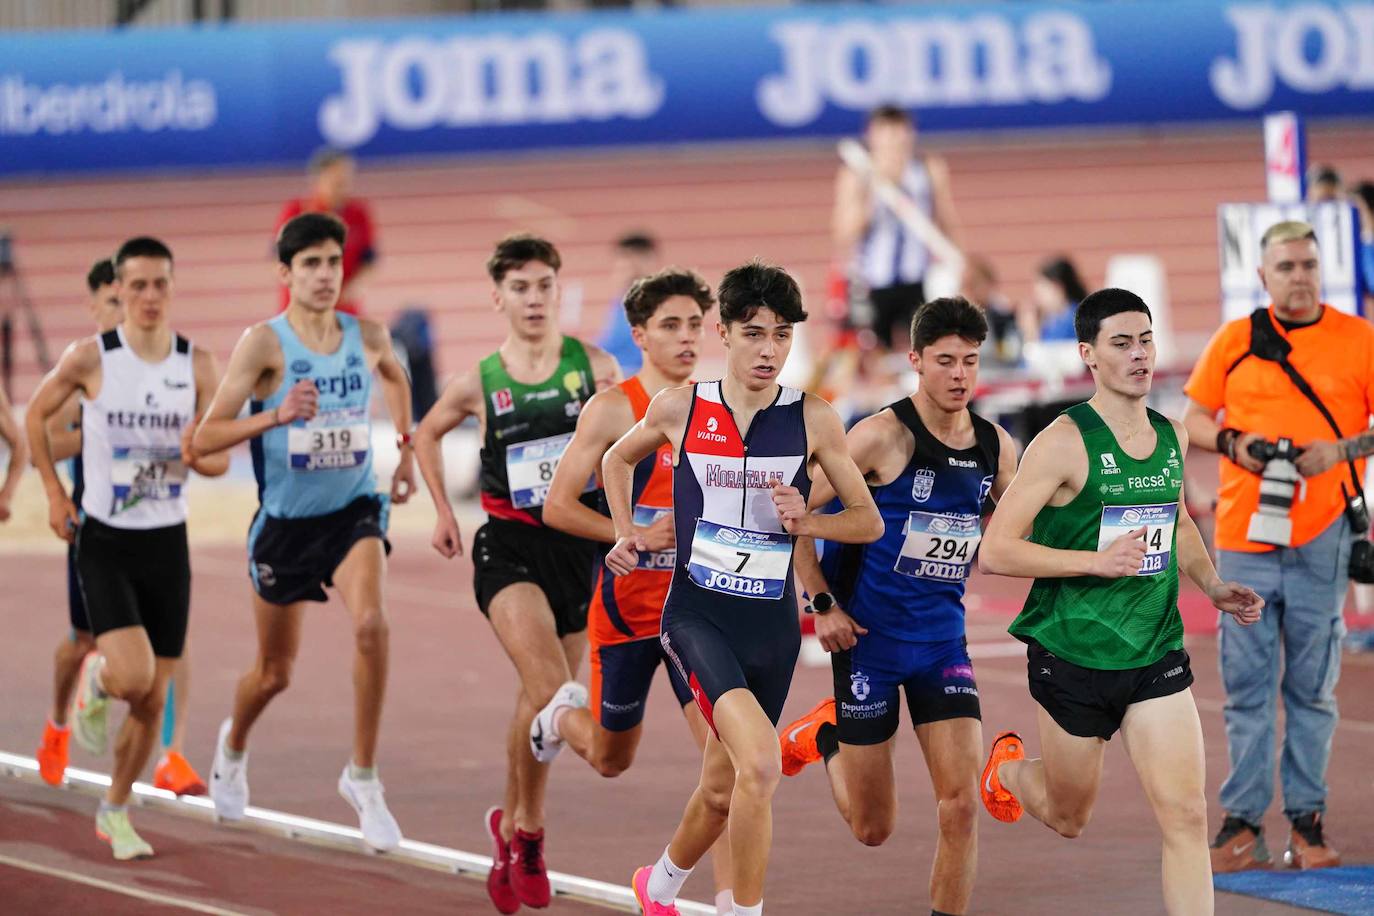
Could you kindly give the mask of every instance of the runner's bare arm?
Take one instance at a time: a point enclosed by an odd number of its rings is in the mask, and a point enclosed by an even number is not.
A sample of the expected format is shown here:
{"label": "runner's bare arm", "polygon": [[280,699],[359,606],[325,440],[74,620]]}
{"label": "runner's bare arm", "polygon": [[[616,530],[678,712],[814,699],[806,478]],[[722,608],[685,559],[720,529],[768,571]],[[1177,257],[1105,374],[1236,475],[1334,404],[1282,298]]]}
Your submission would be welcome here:
{"label": "runner's bare arm", "polygon": [[82,440],[80,430],[81,407],[79,393],[73,393],[47,421],[47,431],[50,454],[55,463],[71,458],[80,453]]}
{"label": "runner's bare arm", "polygon": [[25,436],[21,432],[8,399],[0,388],[0,438],[6,442],[10,455],[4,483],[0,487],[0,521],[8,520],[10,513],[9,506],[26,464],[28,450],[25,443]]}
{"label": "runner's bare arm", "polygon": [[1017,446],[1015,441],[1008,432],[999,425],[995,424],[999,441],[999,459],[997,472],[995,476],[990,494],[994,502],[999,502],[1015,477],[1017,469]]}
{"label": "runner's bare arm", "polygon": [[644,458],[652,454],[665,442],[677,445],[677,437],[683,428],[695,394],[692,386],[663,390],[652,400],[644,418],[636,424],[607,451],[602,461],[603,486],[612,517],[617,539],[606,558],[606,566],[616,575],[629,574],[637,564],[639,551],[650,549],[647,541],[633,526],[632,488],[633,468]]}
{"label": "runner's bare arm", "polygon": [[[243,406],[263,378],[281,358],[280,347],[274,332],[265,324],[258,324],[245,331],[232,352],[227,369],[192,439],[192,446],[197,453],[206,454],[223,451],[307,413],[290,410],[287,403],[272,411],[264,411],[244,417],[238,416]],[[301,382],[288,395],[288,400],[307,384],[314,394],[313,383]],[[308,415],[313,417],[313,408]]]}
{"label": "runner's bare arm", "polygon": [[[359,322],[364,345],[370,361],[375,360],[374,366],[388,410],[398,435],[410,434],[413,423],[410,378],[396,356],[388,328],[380,322],[362,319]],[[404,504],[413,493],[415,486],[414,452],[412,444],[398,444],[399,453],[397,466],[392,479],[390,493],[392,501],[397,504]]]}
{"label": "runner's bare arm", "polygon": [[834,186],[834,206],[832,216],[832,238],[837,256],[846,256],[863,235],[872,217],[873,198],[866,179],[847,166],[842,164],[837,171]]}
{"label": "runner's bare arm", "polygon": [[450,381],[436,402],[426,414],[413,434],[414,454],[438,515],[432,543],[436,550],[447,559],[463,553],[461,535],[446,490],[441,442],[446,434],[469,417],[475,416],[482,422],[484,408],[480,375],[477,369],[472,369]]}
{"label": "runner's bare arm", "polygon": [[31,398],[25,420],[27,439],[32,462],[41,477],[49,504],[49,525],[59,537],[70,542],[73,538],[78,519],[76,509],[57,474],[54,461],[50,452],[47,434],[47,422],[74,393],[89,394],[99,382],[100,356],[97,341],[91,338],[75,342],[67,348],[54,369],[46,375]]}
{"label": "runner's bare arm", "polygon": [[616,385],[623,380],[623,374],[618,362],[614,356],[597,346],[590,344],[584,344],[593,373],[595,390],[599,392],[604,391]]}
{"label": "runner's bare arm", "polygon": [[[784,527],[790,533],[846,543],[869,543],[882,536],[884,527],[865,480],[850,454],[843,425],[830,403],[814,395],[805,395],[804,414],[808,437],[813,445],[811,458],[816,461],[840,499],[843,509],[838,513],[823,515],[809,514],[803,504],[798,514],[779,506]],[[780,503],[780,492],[791,488],[778,486],[774,488],[774,504]]]}
{"label": "runner's bare arm", "polygon": [[574,435],[563,454],[554,473],[542,512],[542,518],[545,524],[574,536],[606,543],[615,543],[615,529],[611,519],[581,502],[580,497],[588,480],[599,471],[599,465],[606,452],[635,422],[628,399],[621,390],[608,390],[593,396],[581,411]]}
{"label": "runner's bare arm", "polygon": [[1063,550],[1032,543],[1027,539],[1036,516],[1061,490],[1085,479],[1087,456],[1075,424],[1061,418],[1042,431],[1028,447],[1015,478],[1002,497],[988,525],[979,550],[979,566],[984,573],[1029,578],[1051,578],[1085,576],[1119,577],[1137,574],[1144,552],[1144,527],[1118,539],[1104,551]]}
{"label": "runner's bare arm", "polygon": [[[1181,488],[1179,495],[1178,518],[1176,529],[1176,547],[1178,554],[1178,568],[1205,593],[1219,610],[1231,614],[1244,626],[1259,621],[1264,603],[1263,599],[1250,588],[1235,582],[1224,582],[1218,575],[1207,547],[1195,523],[1187,509],[1185,494]],[[1186,427],[1178,421],[1172,421],[1178,441],[1180,454],[1187,455],[1189,439]]]}
{"label": "runner's bare arm", "polygon": [[[196,419],[203,417],[219,385],[218,363],[212,353],[199,347],[194,347],[192,357],[196,389]],[[187,467],[204,476],[211,477],[223,475],[229,469],[230,457],[228,449],[209,455],[195,451],[192,442],[196,426],[195,422],[182,434],[182,449],[183,461]]]}

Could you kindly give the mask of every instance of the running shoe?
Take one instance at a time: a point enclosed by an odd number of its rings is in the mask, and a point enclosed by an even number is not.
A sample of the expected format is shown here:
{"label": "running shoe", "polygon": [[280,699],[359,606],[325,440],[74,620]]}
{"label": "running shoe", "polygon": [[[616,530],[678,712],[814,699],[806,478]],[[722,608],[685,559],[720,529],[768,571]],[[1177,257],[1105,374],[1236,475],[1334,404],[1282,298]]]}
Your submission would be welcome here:
{"label": "running shoe", "polygon": [[547,764],[554,760],[563,746],[563,740],[556,730],[555,722],[558,711],[565,708],[585,708],[588,704],[588,692],[585,686],[575,681],[569,681],[560,686],[548,704],[539,712],[531,723],[529,736],[531,753],[538,762]]}
{"label": "running shoe", "polygon": [[238,760],[230,760],[225,752],[225,745],[232,726],[232,719],[225,719],[219,728],[209,787],[209,794],[215,806],[216,816],[222,820],[235,821],[242,819],[249,801],[249,790],[246,773],[248,760],[248,754],[246,750]]}
{"label": "running shoe", "polygon": [[153,848],[134,831],[128,819],[127,810],[102,810],[97,813],[96,822],[96,836],[110,844],[115,859],[121,861],[152,857],[154,853]]}
{"label": "running shoe", "polygon": [[999,765],[1007,761],[1024,759],[1024,747],[1018,734],[1013,731],[999,733],[992,744],[988,761],[983,771],[980,793],[984,806],[995,819],[1010,823],[1019,820],[1023,813],[1023,805],[1001,784],[997,771]]}
{"label": "running shoe", "polygon": [[672,904],[664,905],[652,900],[648,893],[648,881],[652,870],[652,866],[644,866],[637,869],[632,875],[632,885],[636,901],[639,905],[642,916],[680,916],[679,910]]}
{"label": "running shoe", "polygon": [[1210,849],[1211,868],[1215,875],[1257,869],[1269,869],[1272,865],[1272,858],[1263,839],[1262,829],[1238,817],[1227,815]]}
{"label": "running shoe", "polygon": [[1313,812],[1292,819],[1289,843],[1284,855],[1285,864],[1289,867],[1306,870],[1339,866],[1342,861],[1341,854],[1329,846],[1324,839],[1322,823],[1323,816],[1321,812]]}
{"label": "running shoe", "polygon": [[108,698],[101,695],[96,679],[101,663],[101,657],[98,652],[92,651],[85,656],[79,675],[77,689],[70,717],[71,728],[77,743],[85,750],[94,755],[104,755],[108,745],[107,722]]}
{"label": "running shoe", "polygon": [[543,855],[544,829],[535,833],[530,833],[517,828],[511,846],[510,884],[519,902],[536,909],[549,906],[551,891]]}
{"label": "running shoe", "polygon": [[63,781],[65,770],[69,762],[69,745],[71,734],[71,727],[58,728],[49,720],[45,725],[42,743],[35,754],[42,779],[51,786],[59,786]]}
{"label": "running shoe", "polygon": [[352,806],[359,817],[362,836],[367,845],[378,852],[388,852],[399,846],[402,836],[399,826],[385,804],[383,786],[379,778],[355,779],[350,774],[350,766],[346,764],[338,780],[338,792]]}
{"label": "running shoe", "polygon": [[510,844],[501,838],[500,828],[503,815],[502,808],[492,807],[486,812],[485,819],[486,827],[493,844],[492,865],[487,877],[487,891],[492,902],[500,913],[510,915],[520,910],[520,902],[511,885],[511,853]]}
{"label": "running shoe", "polygon": [[207,788],[205,784],[183,755],[172,751],[166,751],[156,766],[154,776],[154,786],[174,793],[179,796],[198,796],[206,794]]}
{"label": "running shoe", "polygon": [[817,745],[817,735],[822,724],[836,725],[836,711],[834,697],[829,697],[822,700],[806,714],[788,725],[781,734],[782,773],[789,776],[797,775],[806,765],[822,760],[822,755]]}

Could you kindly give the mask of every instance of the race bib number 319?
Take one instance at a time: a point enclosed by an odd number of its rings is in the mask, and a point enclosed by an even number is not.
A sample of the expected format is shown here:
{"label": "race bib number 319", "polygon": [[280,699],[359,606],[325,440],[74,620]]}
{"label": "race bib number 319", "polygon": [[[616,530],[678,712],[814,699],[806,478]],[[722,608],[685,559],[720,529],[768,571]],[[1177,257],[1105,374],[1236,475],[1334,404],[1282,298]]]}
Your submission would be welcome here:
{"label": "race bib number 319", "polygon": [[780,599],[784,593],[789,573],[792,546],[790,536],[784,533],[764,532],[715,524],[704,519],[698,519],[694,533],[688,570],[691,580],[700,587],[723,594],[760,599]]}
{"label": "race bib number 319", "polygon": [[306,423],[288,427],[288,447],[289,465],[292,470],[308,471],[351,468],[360,466],[366,461],[370,448],[370,425],[366,407],[355,407],[322,412]]}
{"label": "race bib number 319", "polygon": [[1138,574],[1143,576],[1160,574],[1169,567],[1172,551],[1178,503],[1136,506],[1103,506],[1099,530],[1098,551],[1103,550],[1114,540],[1144,527],[1146,551]]}

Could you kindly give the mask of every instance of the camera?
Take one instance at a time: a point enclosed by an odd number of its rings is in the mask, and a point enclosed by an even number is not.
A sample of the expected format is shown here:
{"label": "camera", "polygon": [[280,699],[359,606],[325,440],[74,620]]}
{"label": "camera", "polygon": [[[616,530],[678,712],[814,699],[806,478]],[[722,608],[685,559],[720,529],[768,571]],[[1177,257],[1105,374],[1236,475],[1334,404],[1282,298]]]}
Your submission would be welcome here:
{"label": "camera", "polygon": [[1261,475],[1258,509],[1251,515],[1246,540],[1278,547],[1291,547],[1292,523],[1289,516],[1295,497],[1300,498],[1306,485],[1294,462],[1302,450],[1294,447],[1290,439],[1280,438],[1275,441],[1259,440],[1250,443],[1246,448],[1250,456],[1265,463]]}
{"label": "camera", "polygon": [[1363,584],[1374,584],[1374,542],[1361,538],[1353,541],[1348,568],[1348,575],[1353,581]]}

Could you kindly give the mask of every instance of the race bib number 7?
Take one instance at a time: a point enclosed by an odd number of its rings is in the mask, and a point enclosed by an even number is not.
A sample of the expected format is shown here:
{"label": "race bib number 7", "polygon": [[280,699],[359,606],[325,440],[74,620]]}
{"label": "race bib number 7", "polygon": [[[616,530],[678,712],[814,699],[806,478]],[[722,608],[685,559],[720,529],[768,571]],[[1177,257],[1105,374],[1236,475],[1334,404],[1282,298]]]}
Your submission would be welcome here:
{"label": "race bib number 7", "polygon": [[352,468],[362,465],[366,461],[370,448],[370,425],[366,407],[355,407],[322,412],[310,421],[291,425],[288,429],[288,455],[290,469],[300,471],[309,471]]}
{"label": "race bib number 7", "polygon": [[1114,540],[1139,529],[1145,527],[1146,554],[1139,570],[1138,575],[1156,575],[1163,572],[1169,567],[1174,540],[1174,534],[1178,505],[1174,503],[1137,506],[1104,506],[1099,527],[1098,550],[1103,550]]}
{"label": "race bib number 7", "polygon": [[700,587],[723,594],[760,599],[780,599],[784,593],[789,574],[792,544],[791,537],[785,533],[765,532],[716,524],[699,518],[694,533],[688,569],[691,580]]}

